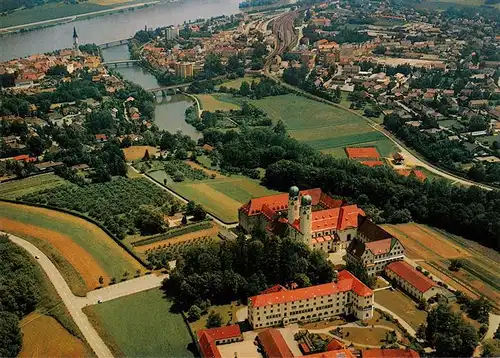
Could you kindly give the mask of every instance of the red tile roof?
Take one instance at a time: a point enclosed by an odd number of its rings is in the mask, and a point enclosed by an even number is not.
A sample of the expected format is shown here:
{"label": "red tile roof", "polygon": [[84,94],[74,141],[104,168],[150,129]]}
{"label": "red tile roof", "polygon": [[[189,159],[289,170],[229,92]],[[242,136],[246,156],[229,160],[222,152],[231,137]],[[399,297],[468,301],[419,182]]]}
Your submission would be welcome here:
{"label": "red tile roof", "polygon": [[368,349],[361,352],[361,357],[364,358],[419,358],[420,356],[416,351],[409,349]]}
{"label": "red tile roof", "polygon": [[293,354],[288,346],[285,341],[283,337],[278,329],[271,328],[264,331],[258,334],[258,339],[264,351],[266,356],[270,358],[294,358]]}
{"label": "red tile roof", "polygon": [[422,181],[424,181],[426,178],[425,174],[422,171],[418,170],[400,169],[399,170],[398,168],[397,173],[403,176],[408,177],[412,172],[416,177],[416,178]]}
{"label": "red tile roof", "polygon": [[201,330],[197,332],[198,338],[203,333],[208,334],[210,338],[216,341],[224,339],[235,338],[241,336],[240,326],[236,324],[233,325]]}
{"label": "red tile roof", "polygon": [[[240,209],[246,212],[250,216],[260,214],[264,205],[267,205],[270,210],[277,211],[288,210],[288,194],[284,193],[280,194],[251,199],[247,204],[243,205]],[[320,202],[321,193],[322,193],[320,188],[311,189],[300,191],[300,196],[307,195],[311,195],[312,199],[312,205],[316,205]]]}
{"label": "red tile roof", "polygon": [[222,357],[215,343],[210,337],[208,334],[202,331],[201,335],[198,335],[198,341],[201,357],[206,358],[222,358]]}
{"label": "red tile roof", "polygon": [[375,147],[346,147],[345,150],[347,154],[348,158],[353,159],[380,158],[380,155]]}
{"label": "red tile roof", "polygon": [[241,337],[241,333],[239,325],[235,324],[235,325],[202,330],[199,330],[197,333],[201,356],[204,358],[218,358],[222,357],[216,345],[217,341],[233,338]]}
{"label": "red tile roof", "polygon": [[384,239],[365,243],[365,245],[366,249],[370,250],[374,255],[378,255],[383,254],[390,252],[390,251],[392,244],[392,238],[387,238],[389,239]]}
{"label": "red tile roof", "polygon": [[279,285],[275,285],[265,290],[260,293],[261,295],[263,294],[274,293],[282,291],[286,291],[287,289],[281,285],[277,284]]}
{"label": "red tile roof", "polygon": [[360,163],[367,166],[371,167],[382,166],[384,165],[384,162],[380,161],[361,161]]}
{"label": "red tile roof", "polygon": [[[345,229],[358,227],[358,214],[364,215],[364,212],[354,204],[337,208],[321,210],[312,212],[312,232],[322,231],[334,229],[337,230],[345,230]],[[297,219],[292,225],[296,230],[300,230],[300,219]]]}
{"label": "red tile roof", "polygon": [[424,293],[433,287],[437,286],[437,284],[407,263],[403,261],[397,261],[393,262],[386,266],[385,270],[391,271],[406,281],[412,286],[416,288],[420,292]]}
{"label": "red tile roof", "polygon": [[349,350],[344,348],[344,349],[333,350],[324,352],[321,352],[304,356],[298,358],[351,358],[355,358],[354,354]]}
{"label": "red tile roof", "polygon": [[21,154],[23,155],[20,155],[12,157],[13,160],[20,161],[31,162],[35,162],[36,160],[37,159],[33,157],[29,157],[29,155],[25,154]]}
{"label": "red tile roof", "polygon": [[346,270],[343,270],[338,274],[337,283],[333,282],[294,290],[283,291],[259,295],[251,297],[248,300],[253,307],[258,307],[307,299],[310,298],[331,295],[340,292],[354,291],[358,296],[369,296],[373,294],[372,290],[361,282],[356,277]]}
{"label": "red tile roof", "polygon": [[345,347],[345,345],[337,339],[333,338],[328,344],[326,347],[327,352],[328,351],[332,351],[342,349],[346,348]]}

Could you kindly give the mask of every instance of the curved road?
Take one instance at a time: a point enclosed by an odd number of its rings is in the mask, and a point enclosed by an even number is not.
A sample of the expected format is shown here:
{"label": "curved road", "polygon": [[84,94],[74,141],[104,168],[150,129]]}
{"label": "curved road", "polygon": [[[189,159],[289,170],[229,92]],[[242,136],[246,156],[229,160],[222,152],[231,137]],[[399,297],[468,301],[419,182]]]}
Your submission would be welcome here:
{"label": "curved road", "polygon": [[161,286],[162,281],[169,276],[165,275],[148,275],[89,292],[86,297],[80,297],[74,296],[64,278],[55,266],[45,254],[35,246],[27,241],[16,236],[5,233],[0,231],[1,234],[7,234],[12,242],[26,250],[33,257],[38,257],[37,261],[45,272],[62,300],[74,321],[82,333],[90,347],[99,358],[109,357],[113,357],[111,352],[95,330],[82,310],[86,306],[115,299],[121,297],[157,287]]}

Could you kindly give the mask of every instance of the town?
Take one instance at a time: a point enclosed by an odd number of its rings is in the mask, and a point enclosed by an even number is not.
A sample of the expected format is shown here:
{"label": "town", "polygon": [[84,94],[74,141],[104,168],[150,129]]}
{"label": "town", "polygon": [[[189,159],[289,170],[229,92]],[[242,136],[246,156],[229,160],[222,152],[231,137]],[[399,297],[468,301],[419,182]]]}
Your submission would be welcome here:
{"label": "town", "polygon": [[500,291],[497,268],[500,257],[500,65],[499,6],[493,1],[439,8],[440,2],[349,0],[320,1],[302,0],[292,4],[270,1],[245,1],[236,13],[154,27],[145,25],[131,37],[99,43],[80,43],[87,30],[81,21],[70,25],[72,46],[0,62],[0,255],[0,321],[3,333],[0,356],[44,356],[299,357],[492,357],[500,355]]}

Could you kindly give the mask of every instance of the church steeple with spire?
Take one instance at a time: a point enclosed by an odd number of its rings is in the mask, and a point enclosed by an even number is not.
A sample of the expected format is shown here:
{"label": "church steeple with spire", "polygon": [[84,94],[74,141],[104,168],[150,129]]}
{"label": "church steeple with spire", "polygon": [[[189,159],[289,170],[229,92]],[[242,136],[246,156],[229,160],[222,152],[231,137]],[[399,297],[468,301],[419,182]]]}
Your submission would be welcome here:
{"label": "church steeple with spire", "polygon": [[76,27],[74,27],[73,32],[73,55],[76,56],[80,55],[79,45],[78,42],[78,36],[76,31]]}

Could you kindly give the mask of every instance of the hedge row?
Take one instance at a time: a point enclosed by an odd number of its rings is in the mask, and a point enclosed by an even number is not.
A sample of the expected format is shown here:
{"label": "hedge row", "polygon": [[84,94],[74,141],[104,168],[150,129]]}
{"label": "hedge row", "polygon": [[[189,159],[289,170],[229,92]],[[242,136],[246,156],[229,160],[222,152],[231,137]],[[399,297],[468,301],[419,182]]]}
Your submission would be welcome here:
{"label": "hedge row", "polygon": [[134,246],[141,246],[149,244],[168,239],[174,237],[210,228],[212,224],[211,220],[207,220],[187,225],[180,228],[173,229],[166,232],[167,233],[158,234],[154,236],[131,243]]}
{"label": "hedge row", "polygon": [[111,232],[101,223],[96,220],[81,213],[62,208],[56,207],[54,206],[36,203],[31,203],[18,200],[0,199],[0,201],[37,207],[45,208],[68,214],[76,216],[93,224],[97,226],[101,229],[108,235],[120,246],[124,249],[135,259],[142,265],[148,269],[151,269],[151,265],[140,257],[130,248],[119,239]]}

